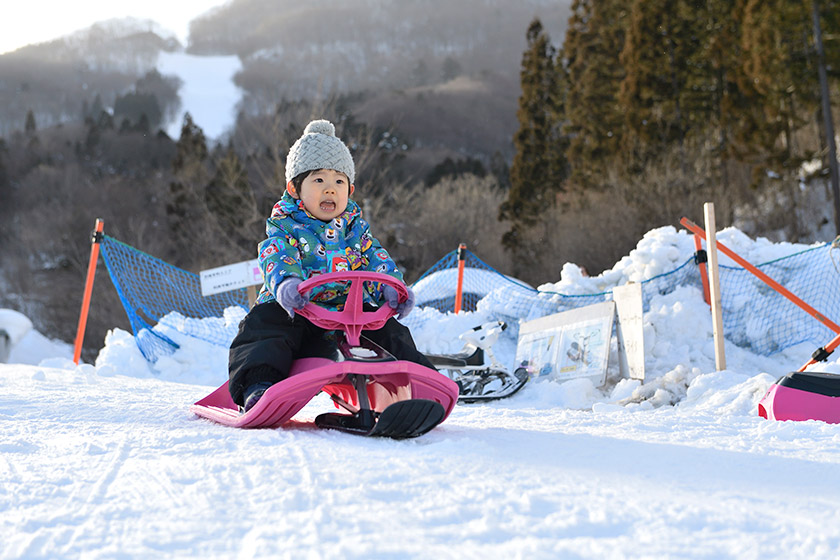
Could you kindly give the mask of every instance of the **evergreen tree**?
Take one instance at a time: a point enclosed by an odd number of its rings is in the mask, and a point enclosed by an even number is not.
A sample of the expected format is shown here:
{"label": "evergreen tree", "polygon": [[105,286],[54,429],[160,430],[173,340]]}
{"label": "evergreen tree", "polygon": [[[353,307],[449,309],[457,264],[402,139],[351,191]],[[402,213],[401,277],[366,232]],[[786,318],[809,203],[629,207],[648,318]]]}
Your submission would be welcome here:
{"label": "evergreen tree", "polygon": [[[743,57],[739,42],[740,27],[735,17],[734,5],[737,0],[711,0],[705,3],[695,5],[691,13],[692,18],[693,46],[688,53],[687,72],[682,95],[682,113],[694,146],[701,146],[701,152],[694,158],[709,158],[716,162],[712,167],[717,173],[704,179],[705,184],[726,193],[728,199],[734,199],[735,190],[731,181],[729,167],[736,154],[734,138],[740,116],[756,101],[744,93],[737,85],[740,65]],[[719,210],[721,223],[726,223],[732,218],[725,213],[732,209],[721,204]]]}
{"label": "evergreen tree", "polygon": [[195,162],[202,163],[207,159],[209,153],[205,136],[202,129],[197,125],[193,121],[191,116],[188,112],[184,114],[184,119],[179,139],[176,145],[176,155],[173,161],[173,171],[178,174],[186,170]]}
{"label": "evergreen tree", "polygon": [[796,131],[811,121],[811,114],[820,107],[818,75],[811,42],[813,31],[811,13],[801,3],[788,0],[744,0],[737,11],[742,27],[741,43],[744,59],[738,84],[742,92],[747,92],[757,100],[741,115],[735,137],[740,153],[757,163],[759,172],[768,167],[780,172],[797,169],[803,160],[814,156],[797,148]]}
{"label": "evergreen tree", "polygon": [[205,191],[205,197],[207,208],[217,223],[222,234],[227,236],[239,244],[250,247],[257,232],[249,231],[247,226],[253,224],[253,217],[257,215],[256,202],[247,175],[246,169],[232,146],[228,146],[227,152],[216,162],[215,172]]}
{"label": "evergreen tree", "polygon": [[37,130],[36,123],[33,111],[31,109],[27,111],[25,122],[25,126],[24,130],[27,135],[34,135]]}
{"label": "evergreen tree", "polygon": [[637,0],[632,4],[625,44],[620,58],[625,74],[620,86],[618,100],[626,122],[625,153],[625,164],[631,172],[639,170],[674,144],[680,146],[681,166],[686,168],[686,155],[682,149],[687,129],[683,116],[682,100],[688,71],[687,64],[695,45],[692,40],[692,13],[694,5],[683,0]]}
{"label": "evergreen tree", "polygon": [[140,118],[135,127],[136,131],[145,135],[149,133],[151,129],[151,125],[150,124],[149,119],[144,112],[140,117]]}
{"label": "evergreen tree", "polygon": [[568,91],[565,107],[565,129],[570,139],[567,156],[571,170],[570,183],[580,187],[599,186],[602,182],[604,167],[622,148],[622,134],[625,122],[616,98],[625,73],[619,59],[625,42],[627,12],[626,3],[618,0],[575,0],[572,5],[572,12],[562,50],[566,59]]}
{"label": "evergreen tree", "polygon": [[124,118],[129,120],[134,125],[138,125],[145,115],[147,128],[156,127],[160,125],[163,114],[157,99],[155,95],[144,93],[129,93],[125,95],[117,97],[114,108],[114,117],[119,120]]}
{"label": "evergreen tree", "polygon": [[450,81],[460,75],[462,71],[461,66],[455,59],[450,56],[448,56],[443,62],[441,69],[441,77],[443,81]]}
{"label": "evergreen tree", "polygon": [[89,154],[93,153],[99,145],[104,131],[113,130],[114,126],[113,118],[109,112],[102,110],[98,115],[96,120],[90,119],[85,120],[86,134],[84,144],[84,150]]}
{"label": "evergreen tree", "polygon": [[[203,209],[203,190],[209,179],[209,174],[206,164],[209,154],[204,133],[193,121],[190,114],[186,112],[179,139],[176,144],[176,152],[172,166],[174,179],[170,184],[166,207],[166,212],[169,219],[170,228],[177,245],[180,242],[187,242],[195,235],[191,228],[202,227],[201,220],[205,217]],[[190,257],[182,256],[179,258],[186,259]]]}
{"label": "evergreen tree", "polygon": [[569,137],[565,131],[568,96],[569,77],[565,65],[564,53],[561,48],[557,53],[554,60],[553,79],[549,93],[549,105],[551,128],[549,151],[551,174],[556,185],[561,186],[559,190],[566,190],[565,184],[570,175],[570,165],[567,156],[570,143]]}
{"label": "evergreen tree", "polygon": [[510,173],[511,186],[506,200],[500,207],[500,219],[510,221],[511,229],[503,235],[503,245],[520,258],[527,258],[522,251],[532,250],[524,240],[524,232],[536,223],[543,211],[554,204],[556,195],[563,187],[565,163],[562,147],[555,142],[559,128],[556,124],[558,96],[557,91],[558,83],[554,57],[556,53],[539,20],[533,20],[527,31],[528,49],[524,52],[520,76],[522,89],[517,114],[520,127],[514,137],[515,154]]}
{"label": "evergreen tree", "polygon": [[84,151],[88,153],[92,152],[100,142],[101,136],[101,131],[98,123],[88,119],[86,122],[86,134],[84,144]]}
{"label": "evergreen tree", "polygon": [[102,130],[114,130],[114,117],[109,112],[105,110],[101,110],[98,114],[98,118],[96,122],[98,127]]}
{"label": "evergreen tree", "polygon": [[167,123],[176,118],[181,102],[178,91],[182,84],[181,80],[174,76],[163,76],[154,68],[135,83],[134,91],[138,94],[145,94],[153,96],[161,114],[160,120],[156,122],[155,115],[147,113],[151,127],[158,127],[163,123]]}
{"label": "evergreen tree", "polygon": [[97,93],[93,102],[90,108],[90,115],[96,118],[104,111],[104,106],[100,94]]}

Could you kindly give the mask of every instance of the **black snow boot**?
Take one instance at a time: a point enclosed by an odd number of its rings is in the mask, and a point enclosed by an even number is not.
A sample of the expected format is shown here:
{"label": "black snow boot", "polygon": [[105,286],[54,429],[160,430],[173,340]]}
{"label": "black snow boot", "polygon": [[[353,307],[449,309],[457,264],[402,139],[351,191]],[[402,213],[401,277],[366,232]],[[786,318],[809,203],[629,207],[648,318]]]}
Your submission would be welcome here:
{"label": "black snow boot", "polygon": [[266,382],[260,382],[249,386],[243,393],[243,397],[244,405],[241,410],[244,413],[250,410],[260,399],[268,388],[272,386],[272,383]]}

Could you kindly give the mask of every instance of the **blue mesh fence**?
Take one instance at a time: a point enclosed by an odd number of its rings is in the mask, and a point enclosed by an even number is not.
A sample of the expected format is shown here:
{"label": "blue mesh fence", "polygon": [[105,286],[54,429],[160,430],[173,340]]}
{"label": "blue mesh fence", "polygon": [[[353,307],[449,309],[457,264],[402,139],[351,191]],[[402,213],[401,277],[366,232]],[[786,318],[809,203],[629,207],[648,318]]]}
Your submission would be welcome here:
{"label": "blue mesh fence", "polygon": [[[833,332],[796,305],[743,268],[722,266],[719,270],[725,335],[728,340],[757,354],[769,355],[803,342],[822,345],[835,336]],[[536,290],[499,273],[467,251],[464,286],[464,310],[489,309],[495,315],[513,325],[520,319],[531,319],[612,299],[611,292],[581,295],[572,295]],[[830,243],[758,265],[761,270],[825,316],[840,323],[840,270],[832,258]],[[419,306],[432,306],[443,312],[454,310],[454,288],[457,276],[457,252],[453,251],[428,270],[414,286]],[[683,286],[691,286],[702,291],[702,278],[692,256],[676,269],[642,282],[643,310],[649,311],[652,298],[658,295],[666,295]]]}
{"label": "blue mesh fence", "polygon": [[101,244],[101,252],[110,276],[124,307],[139,347],[144,356],[152,362],[162,355],[170,354],[179,346],[158,327],[162,318],[167,317],[167,326],[185,334],[219,345],[229,345],[229,333],[210,322],[196,320],[212,317],[222,317],[226,308],[233,306],[247,307],[247,290],[241,289],[209,296],[202,296],[199,275],[180,269],[104,234]]}
{"label": "blue mesh fence", "polygon": [[[108,236],[104,236],[101,249],[109,273],[127,313],[138,344],[145,357],[152,361],[178,347],[166,333],[168,329],[227,347],[235,333],[224,321],[198,320],[224,316],[225,309],[234,306],[247,308],[247,292],[242,289],[206,297],[201,296],[199,276],[175,267]],[[802,342],[810,342],[818,347],[834,337],[833,332],[747,271],[739,267],[720,266],[724,329],[727,340],[758,354],[769,355]],[[612,299],[611,291],[594,294],[573,295],[540,291],[498,272],[469,251],[465,251],[465,265],[462,307],[465,311],[486,311],[516,327],[520,319],[531,319]],[[831,320],[840,321],[840,271],[832,258],[831,245],[827,244],[756,266]],[[436,263],[413,284],[418,308],[432,307],[442,312],[453,311],[458,267],[457,251],[453,251]],[[652,298],[670,293],[680,287],[689,286],[702,290],[700,274],[692,254],[676,269],[642,282],[643,308],[648,312]],[[418,318],[412,313],[405,322],[411,326]]]}
{"label": "blue mesh fence", "polygon": [[[531,287],[515,279],[503,275],[485,263],[467,249],[464,253],[465,259],[462,298],[462,311],[475,311],[480,300],[499,288],[510,290],[512,296],[531,296],[537,292]],[[421,307],[431,306],[441,311],[453,311],[455,304],[455,288],[458,276],[458,251],[452,251],[427,270],[412,286],[417,299],[415,304]]]}
{"label": "blue mesh fence", "polygon": [[[472,311],[489,305],[511,317],[530,319],[613,299],[610,291],[592,294],[572,295],[538,290],[513,278],[503,275],[485,263],[470,251],[466,251],[462,309]],[[444,257],[423,274],[413,285],[419,307],[431,306],[443,312],[454,310],[455,290],[457,279],[457,251],[453,251]],[[675,270],[660,275],[643,282],[644,309],[648,310],[651,297],[670,293],[679,286],[694,285],[701,287],[700,275],[691,257]]]}
{"label": "blue mesh fence", "polygon": [[[818,346],[825,344],[837,334],[744,268],[720,266],[720,278],[725,337],[730,341],[757,354],[769,355],[803,342],[808,342]],[[831,244],[827,244],[758,265],[759,269],[834,323],[840,323],[840,271],[833,257]]]}

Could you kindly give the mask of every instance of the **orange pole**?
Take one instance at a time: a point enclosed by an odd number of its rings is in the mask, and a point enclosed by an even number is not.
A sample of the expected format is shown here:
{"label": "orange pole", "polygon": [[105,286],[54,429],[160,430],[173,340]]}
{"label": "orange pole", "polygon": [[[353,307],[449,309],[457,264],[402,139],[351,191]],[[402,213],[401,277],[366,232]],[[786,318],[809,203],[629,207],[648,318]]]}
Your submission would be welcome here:
{"label": "orange pole", "polygon": [[462,307],[463,281],[466,254],[465,254],[467,246],[463,242],[459,246],[457,254],[458,256],[458,274],[454,310],[457,315],[460,312]]}
{"label": "orange pole", "polygon": [[[708,276],[705,261],[700,262],[698,259],[698,264],[700,272],[704,293],[704,299],[707,304],[711,305],[710,289]],[[702,244],[700,236],[694,233],[695,246],[698,257],[702,249]]]}
{"label": "orange pole", "polygon": [[[756,276],[782,295],[836,333],[840,334],[840,327],[767,275],[719,242],[717,244],[718,249],[744,268]],[[680,220],[681,224],[694,233],[701,236],[705,239],[706,234],[704,230],[686,218],[685,217]]]}
{"label": "orange pole", "polygon": [[810,360],[799,369],[798,371],[802,372],[809,366],[820,361],[826,361],[827,357],[840,345],[840,335],[838,335],[824,347],[818,349]]}
{"label": "orange pole", "polygon": [[95,226],[91,241],[92,245],[82,305],[77,331],[74,348],[74,363],[78,365],[80,358],[87,320],[91,297],[102,234],[104,227],[104,222],[100,219],[96,219]]}

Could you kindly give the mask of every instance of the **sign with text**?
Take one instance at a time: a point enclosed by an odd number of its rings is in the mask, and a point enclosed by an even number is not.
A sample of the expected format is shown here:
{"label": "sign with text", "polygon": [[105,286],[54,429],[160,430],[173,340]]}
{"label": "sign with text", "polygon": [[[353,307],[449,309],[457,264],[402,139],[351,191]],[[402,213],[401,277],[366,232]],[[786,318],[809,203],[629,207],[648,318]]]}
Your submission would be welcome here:
{"label": "sign with text", "polygon": [[597,388],[605,383],[616,303],[609,301],[551,315],[521,323],[516,354],[516,363],[527,368],[532,377],[545,377],[558,381],[579,378],[589,378]]}
{"label": "sign with text", "polygon": [[200,271],[200,279],[202,295],[207,296],[232,290],[263,284],[263,278],[257,259],[254,259],[211,269]]}

